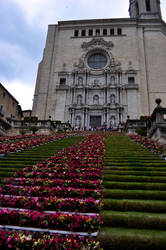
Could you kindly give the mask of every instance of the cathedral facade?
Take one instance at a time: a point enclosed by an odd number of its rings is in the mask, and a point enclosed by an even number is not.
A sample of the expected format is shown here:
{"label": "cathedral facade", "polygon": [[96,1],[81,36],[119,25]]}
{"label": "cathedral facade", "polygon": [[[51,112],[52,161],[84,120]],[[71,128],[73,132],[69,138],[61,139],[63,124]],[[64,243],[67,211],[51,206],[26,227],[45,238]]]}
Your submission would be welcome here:
{"label": "cathedral facade", "polygon": [[59,22],[55,25],[49,25],[48,30],[47,38],[42,61],[39,65],[34,98],[32,114],[42,120],[52,119],[70,123],[72,127],[85,128],[102,126],[113,127],[125,122],[128,115],[132,119],[138,118],[142,115],[150,115],[154,107],[156,98],[161,98],[163,106],[166,106],[166,25],[162,19],[159,0],[130,0],[129,7],[130,18],[65,21]]}

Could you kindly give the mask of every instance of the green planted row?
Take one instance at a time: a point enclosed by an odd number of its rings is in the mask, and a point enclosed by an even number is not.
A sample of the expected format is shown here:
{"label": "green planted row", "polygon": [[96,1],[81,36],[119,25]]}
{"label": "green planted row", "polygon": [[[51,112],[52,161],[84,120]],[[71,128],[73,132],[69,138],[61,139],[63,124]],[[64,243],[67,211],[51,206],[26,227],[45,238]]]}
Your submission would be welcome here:
{"label": "green planted row", "polygon": [[118,227],[130,228],[145,229],[149,229],[166,230],[166,214],[158,213],[153,213],[143,212],[129,211],[125,212],[117,211],[108,211],[104,210],[101,214],[104,223],[104,227],[105,226],[117,227],[118,224]]}
{"label": "green planted row", "polygon": [[160,176],[155,177],[153,176],[142,176],[124,175],[126,176],[118,175],[104,175],[104,181],[112,181],[129,182],[151,182],[162,183],[166,183],[166,177]]}
{"label": "green planted row", "polygon": [[101,246],[105,249],[118,250],[165,250],[166,242],[166,217],[165,213],[166,209],[166,161],[153,154],[143,147],[135,143],[130,141],[128,137],[124,136],[111,136],[107,138],[107,143],[105,155],[105,165],[104,170],[103,193],[104,197],[103,202],[103,212],[100,214],[104,223],[100,231],[98,238],[102,244]]}
{"label": "green planted row", "polygon": [[161,213],[165,213],[166,209],[166,201],[156,200],[139,200],[119,199],[105,199],[107,198],[103,199],[103,209],[105,210],[109,210],[126,211],[142,211],[156,213],[154,212]]}
{"label": "green planted row", "polygon": [[118,250],[125,250],[123,249],[130,250],[165,250],[166,248],[166,231],[160,230],[155,230],[135,229],[119,228],[106,227],[102,227],[99,235],[97,239],[101,242],[101,246],[103,249]]}
{"label": "green planted row", "polygon": [[5,177],[13,176],[14,172],[18,170],[20,170],[28,166],[32,166],[38,162],[54,155],[59,151],[66,147],[69,147],[79,142],[84,138],[81,136],[74,136],[76,137],[71,137],[65,138],[61,140],[42,145],[38,147],[9,155],[3,158],[0,158],[0,178]]}
{"label": "green planted row", "polygon": [[131,190],[113,189],[104,189],[104,198],[121,199],[140,199],[157,200],[166,200],[166,191],[159,191],[139,190]]}
{"label": "green planted row", "polygon": [[110,189],[114,189],[137,190],[161,190],[166,191],[166,183],[152,183],[140,182],[142,183],[138,182],[118,182],[104,181],[104,183],[103,183],[105,188]]}

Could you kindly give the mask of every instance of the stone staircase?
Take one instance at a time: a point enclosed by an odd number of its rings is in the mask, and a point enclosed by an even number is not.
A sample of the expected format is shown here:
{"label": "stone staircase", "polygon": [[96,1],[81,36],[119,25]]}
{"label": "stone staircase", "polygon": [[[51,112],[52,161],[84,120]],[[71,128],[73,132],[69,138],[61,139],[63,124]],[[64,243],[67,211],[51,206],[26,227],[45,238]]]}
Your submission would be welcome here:
{"label": "stone staircase", "polygon": [[156,250],[166,249],[166,177],[166,162],[144,148],[129,140],[129,138],[124,136],[110,136],[107,140],[107,146],[105,154],[104,183],[104,197],[103,201],[104,205],[101,215],[104,222],[98,237],[104,249],[126,250],[140,250],[147,249]]}

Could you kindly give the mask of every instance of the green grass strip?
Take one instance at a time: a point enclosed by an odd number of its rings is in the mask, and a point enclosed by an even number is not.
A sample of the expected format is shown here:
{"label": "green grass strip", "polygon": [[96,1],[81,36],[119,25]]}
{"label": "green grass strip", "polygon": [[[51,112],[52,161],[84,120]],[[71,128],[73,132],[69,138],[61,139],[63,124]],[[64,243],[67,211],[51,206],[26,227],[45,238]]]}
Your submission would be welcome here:
{"label": "green grass strip", "polygon": [[137,200],[119,199],[121,200],[115,199],[103,199],[103,204],[104,204],[103,208],[104,210],[108,210],[127,211],[139,211],[150,212],[165,213],[166,209],[166,201],[146,200]]}
{"label": "green grass strip", "polygon": [[137,176],[127,175],[123,176],[119,175],[104,175],[104,181],[113,181],[130,182],[153,182],[166,183],[166,177],[158,176],[159,177],[143,176]]}
{"label": "green grass strip", "polygon": [[132,189],[138,190],[136,189],[141,190],[164,190],[162,191],[166,190],[166,183],[147,183],[141,182],[143,183],[139,182],[117,182],[105,181],[103,182],[104,188],[113,189],[127,189],[132,190],[130,189],[134,190]]}
{"label": "green grass strip", "polygon": [[105,189],[103,190],[104,196],[104,198],[122,199],[140,199],[157,200],[166,200],[166,191],[156,191],[138,190],[130,190],[112,189]]}
{"label": "green grass strip", "polygon": [[157,250],[165,250],[166,248],[166,231],[158,230],[146,230],[132,229],[120,228],[102,227],[98,236],[97,240],[99,240],[101,244],[101,247],[106,250]]}
{"label": "green grass strip", "polygon": [[166,214],[158,213],[139,212],[131,211],[124,212],[116,211],[109,211],[105,210],[103,211],[102,211],[100,215],[101,215],[102,219],[104,222],[104,226],[119,227],[131,228],[146,229],[151,229],[151,228],[159,230],[166,230]]}

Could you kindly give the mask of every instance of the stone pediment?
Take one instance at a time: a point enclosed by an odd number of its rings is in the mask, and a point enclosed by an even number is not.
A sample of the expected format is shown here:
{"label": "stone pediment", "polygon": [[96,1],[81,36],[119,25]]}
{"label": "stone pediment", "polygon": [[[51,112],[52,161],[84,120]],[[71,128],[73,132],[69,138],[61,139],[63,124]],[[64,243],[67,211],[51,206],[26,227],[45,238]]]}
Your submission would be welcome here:
{"label": "stone pediment", "polygon": [[94,38],[89,42],[82,42],[84,43],[80,46],[85,49],[86,49],[92,46],[103,46],[107,48],[112,48],[114,45],[112,41],[106,41],[102,38]]}

